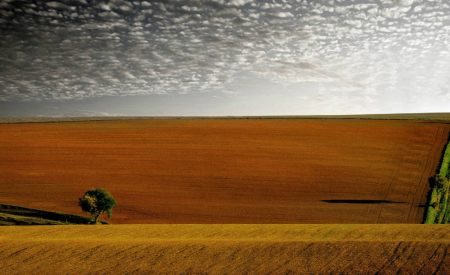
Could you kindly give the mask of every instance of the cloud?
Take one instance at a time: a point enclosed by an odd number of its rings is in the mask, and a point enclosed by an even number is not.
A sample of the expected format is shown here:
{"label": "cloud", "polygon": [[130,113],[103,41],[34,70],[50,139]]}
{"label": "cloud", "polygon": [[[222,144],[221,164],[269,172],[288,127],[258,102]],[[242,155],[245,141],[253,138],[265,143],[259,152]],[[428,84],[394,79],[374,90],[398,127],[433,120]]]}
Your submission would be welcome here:
{"label": "cloud", "polygon": [[83,0],[42,2],[9,0],[0,2],[0,61],[0,100],[59,100],[117,95],[177,94],[218,91],[228,93],[232,85],[236,91],[237,75],[248,72],[282,86],[298,83],[316,83],[317,90],[326,93],[326,86],[331,99],[344,93],[368,102],[384,98],[387,93],[407,93],[412,97],[423,98],[425,94],[432,94],[449,85],[450,7],[443,1],[398,0],[388,1],[290,1],[286,0],[262,1],[235,0],[129,1],[116,0],[88,2]]}

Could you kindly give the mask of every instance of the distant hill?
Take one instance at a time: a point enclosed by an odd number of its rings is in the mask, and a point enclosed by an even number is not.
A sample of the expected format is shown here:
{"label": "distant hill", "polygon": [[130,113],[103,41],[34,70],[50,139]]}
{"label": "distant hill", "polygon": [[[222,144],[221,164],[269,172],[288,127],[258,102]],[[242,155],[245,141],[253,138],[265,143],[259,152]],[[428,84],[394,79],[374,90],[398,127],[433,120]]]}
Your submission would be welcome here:
{"label": "distant hill", "polygon": [[403,114],[366,114],[344,115],[307,115],[277,116],[163,116],[159,117],[155,116],[114,116],[110,117],[106,116],[92,117],[0,117],[0,123],[23,123],[32,122],[36,123],[51,122],[91,121],[100,121],[123,120],[134,120],[157,119],[389,119],[396,120],[400,119],[417,120],[425,120],[450,121],[450,113],[407,113]]}

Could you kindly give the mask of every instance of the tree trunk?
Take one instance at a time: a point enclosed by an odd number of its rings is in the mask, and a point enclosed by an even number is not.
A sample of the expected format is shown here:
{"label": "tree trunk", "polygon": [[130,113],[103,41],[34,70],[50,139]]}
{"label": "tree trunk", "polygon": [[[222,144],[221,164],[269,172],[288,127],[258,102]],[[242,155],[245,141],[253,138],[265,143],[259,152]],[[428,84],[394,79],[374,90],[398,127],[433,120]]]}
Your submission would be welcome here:
{"label": "tree trunk", "polygon": [[102,213],[97,213],[96,215],[95,213],[94,220],[94,224],[98,224],[98,220],[101,214]]}

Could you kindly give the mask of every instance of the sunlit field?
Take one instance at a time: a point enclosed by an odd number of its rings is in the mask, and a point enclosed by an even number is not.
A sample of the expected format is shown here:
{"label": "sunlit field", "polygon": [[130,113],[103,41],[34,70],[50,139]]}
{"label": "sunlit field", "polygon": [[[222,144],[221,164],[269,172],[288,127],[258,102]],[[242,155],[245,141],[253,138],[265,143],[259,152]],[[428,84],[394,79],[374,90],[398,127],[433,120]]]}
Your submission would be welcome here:
{"label": "sunlit field", "polygon": [[419,223],[423,221],[429,183],[428,178],[435,174],[448,136],[449,124],[425,121],[325,119],[143,119],[137,120],[0,124],[0,201],[5,204],[17,205],[38,209],[76,214],[82,214],[77,204],[79,198],[85,191],[94,187],[105,187],[115,195],[119,205],[114,209],[113,223]]}
{"label": "sunlit field", "polygon": [[447,226],[431,225],[280,225],[127,225],[79,226],[52,226],[0,227],[0,261],[1,273],[7,274],[90,273],[114,274],[121,273],[202,273],[207,272],[212,274],[273,273],[277,274],[298,273],[358,272],[367,274],[378,272],[385,274],[401,273],[446,274],[450,273],[450,231]]}

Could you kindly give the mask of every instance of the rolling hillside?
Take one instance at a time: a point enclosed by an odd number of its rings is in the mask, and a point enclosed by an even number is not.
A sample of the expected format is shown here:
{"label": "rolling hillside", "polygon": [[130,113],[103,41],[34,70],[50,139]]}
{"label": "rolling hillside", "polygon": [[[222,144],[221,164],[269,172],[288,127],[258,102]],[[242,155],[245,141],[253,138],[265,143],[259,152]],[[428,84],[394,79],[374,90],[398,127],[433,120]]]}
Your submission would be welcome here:
{"label": "rolling hillside", "polygon": [[136,120],[0,124],[0,202],[9,204],[81,215],[77,200],[85,191],[93,187],[105,187],[113,193],[119,203],[114,212],[113,223],[422,223],[429,184],[428,178],[435,174],[448,137],[449,125],[444,123],[400,120],[300,119],[144,119]]}

